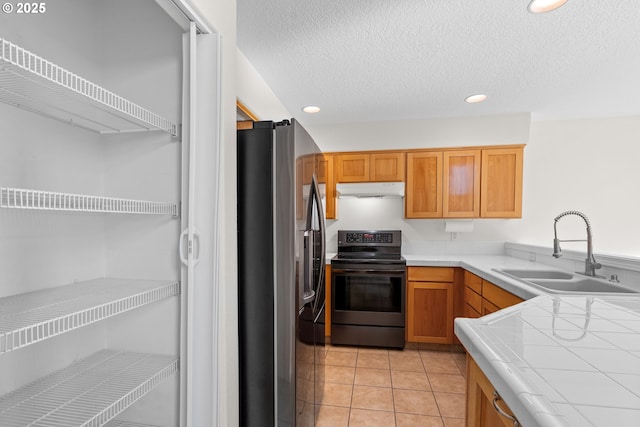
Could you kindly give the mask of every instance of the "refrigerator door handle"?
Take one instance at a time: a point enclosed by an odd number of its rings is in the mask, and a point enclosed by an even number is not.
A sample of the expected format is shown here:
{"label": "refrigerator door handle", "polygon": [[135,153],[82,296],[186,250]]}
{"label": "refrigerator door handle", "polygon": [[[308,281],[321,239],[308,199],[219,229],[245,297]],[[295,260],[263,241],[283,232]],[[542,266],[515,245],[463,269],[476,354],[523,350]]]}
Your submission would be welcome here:
{"label": "refrigerator door handle", "polygon": [[306,230],[304,233],[304,278],[303,299],[304,305],[315,300],[315,291],[312,286],[313,280],[313,264],[314,236],[313,230]]}
{"label": "refrigerator door handle", "polygon": [[[316,292],[320,292],[322,296],[324,293],[323,289],[325,281],[326,259],[325,249],[326,251],[325,232],[325,220],[323,210],[323,206],[316,175],[315,172],[312,176],[311,188],[309,200],[313,199],[315,202],[316,211],[320,235],[320,261],[318,267],[318,282],[314,284],[313,289]],[[324,300],[316,299],[314,303],[314,309],[316,313],[320,314],[321,309],[325,302]],[[309,222],[311,221],[311,212],[309,212],[308,219],[308,229],[311,229]],[[312,246],[311,251],[311,259],[315,260],[313,256],[315,246]],[[311,210],[311,206],[309,206],[309,210]],[[315,265],[311,265],[312,269]],[[311,277],[313,280],[313,272]],[[309,233],[313,235],[313,232]]]}

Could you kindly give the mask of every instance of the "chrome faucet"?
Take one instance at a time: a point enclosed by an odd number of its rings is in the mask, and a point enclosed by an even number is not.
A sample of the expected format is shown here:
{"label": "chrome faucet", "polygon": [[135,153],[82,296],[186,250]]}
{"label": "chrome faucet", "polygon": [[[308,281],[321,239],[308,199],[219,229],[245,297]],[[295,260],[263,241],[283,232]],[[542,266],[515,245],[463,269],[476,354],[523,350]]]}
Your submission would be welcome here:
{"label": "chrome faucet", "polygon": [[557,216],[554,220],[554,250],[553,255],[556,259],[562,256],[560,245],[560,242],[581,242],[586,240],[559,240],[557,236],[557,223],[561,217],[569,215],[576,215],[580,217],[585,221],[586,225],[587,239],[586,238],[587,246],[587,257],[585,260],[585,268],[584,275],[597,277],[595,270],[602,267],[600,263],[597,263],[593,254],[592,236],[590,222],[586,215],[578,211],[565,211]]}

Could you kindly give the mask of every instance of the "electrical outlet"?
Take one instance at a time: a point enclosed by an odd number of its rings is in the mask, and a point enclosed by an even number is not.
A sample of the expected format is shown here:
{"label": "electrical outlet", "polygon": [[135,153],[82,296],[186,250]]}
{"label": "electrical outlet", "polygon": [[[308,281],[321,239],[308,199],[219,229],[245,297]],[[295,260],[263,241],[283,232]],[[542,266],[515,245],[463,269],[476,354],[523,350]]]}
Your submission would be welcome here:
{"label": "electrical outlet", "polygon": [[530,252],[528,258],[530,262],[536,262],[536,254],[534,252]]}
{"label": "electrical outlet", "polygon": [[458,232],[451,232],[451,240],[453,241],[458,240]]}

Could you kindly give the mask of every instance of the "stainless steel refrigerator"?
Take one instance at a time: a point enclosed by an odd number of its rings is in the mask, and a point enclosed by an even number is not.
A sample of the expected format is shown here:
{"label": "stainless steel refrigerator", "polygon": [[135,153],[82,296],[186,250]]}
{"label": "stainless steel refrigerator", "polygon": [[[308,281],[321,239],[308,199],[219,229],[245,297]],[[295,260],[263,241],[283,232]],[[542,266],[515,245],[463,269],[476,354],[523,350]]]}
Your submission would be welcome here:
{"label": "stainless steel refrigerator", "polygon": [[253,129],[238,131],[238,289],[239,311],[240,426],[311,426],[315,424],[314,404],[322,393],[321,374],[322,365],[317,363],[317,348],[324,344],[325,267],[325,239],[324,216],[317,170],[321,153],[312,138],[298,122],[294,120],[279,122],[255,122]]}

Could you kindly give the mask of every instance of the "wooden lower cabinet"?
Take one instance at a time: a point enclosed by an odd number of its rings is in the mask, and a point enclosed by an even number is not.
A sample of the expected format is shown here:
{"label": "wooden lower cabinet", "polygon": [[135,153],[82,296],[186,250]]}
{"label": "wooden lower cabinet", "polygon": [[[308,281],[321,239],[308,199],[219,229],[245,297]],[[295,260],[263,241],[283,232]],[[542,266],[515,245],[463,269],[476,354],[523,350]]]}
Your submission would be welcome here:
{"label": "wooden lower cabinet", "polygon": [[[514,420],[507,417],[515,417],[504,401],[494,395],[495,389],[491,383],[473,359],[467,354],[467,376],[466,374],[467,388],[466,427],[514,427]],[[494,407],[494,398],[496,404],[507,416],[501,415]]]}
{"label": "wooden lower cabinet", "polygon": [[[482,279],[483,314],[486,314],[517,304],[524,301],[522,298],[518,297],[488,281]],[[485,313],[485,304],[487,308]]]}
{"label": "wooden lower cabinet", "polygon": [[520,303],[524,300],[497,286],[490,282],[486,281],[472,273],[464,271],[464,317],[475,318],[489,314],[510,306]]}
{"label": "wooden lower cabinet", "polygon": [[440,344],[449,344],[453,343],[454,295],[454,269],[437,267],[409,267],[407,277],[408,281],[407,292],[407,341],[412,342],[418,342]]}

